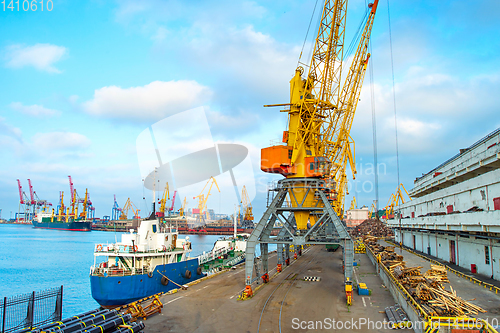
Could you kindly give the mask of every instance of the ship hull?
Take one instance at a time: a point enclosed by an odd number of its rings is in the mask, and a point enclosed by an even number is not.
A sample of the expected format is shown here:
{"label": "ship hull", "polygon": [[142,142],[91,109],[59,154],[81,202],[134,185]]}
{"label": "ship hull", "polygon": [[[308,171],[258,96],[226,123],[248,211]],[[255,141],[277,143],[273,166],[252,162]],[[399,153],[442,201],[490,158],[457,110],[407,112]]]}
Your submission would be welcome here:
{"label": "ship hull", "polygon": [[66,230],[69,231],[91,231],[92,227],[92,222],[88,221],[76,222],[75,221],[69,222],[39,222],[33,219],[32,223],[35,228],[46,229]]}
{"label": "ship hull", "polygon": [[[180,288],[172,282],[183,285],[196,280],[206,275],[204,274],[197,274],[199,265],[197,257],[184,261],[156,266],[152,275],[145,274],[141,274],[122,276],[104,276],[90,275],[92,297],[103,307],[110,307],[119,306],[130,303],[142,298],[162,292],[167,292],[173,289]],[[170,281],[165,285],[162,284],[162,276],[166,276]],[[191,278],[187,279],[184,275],[187,270],[191,271]]]}

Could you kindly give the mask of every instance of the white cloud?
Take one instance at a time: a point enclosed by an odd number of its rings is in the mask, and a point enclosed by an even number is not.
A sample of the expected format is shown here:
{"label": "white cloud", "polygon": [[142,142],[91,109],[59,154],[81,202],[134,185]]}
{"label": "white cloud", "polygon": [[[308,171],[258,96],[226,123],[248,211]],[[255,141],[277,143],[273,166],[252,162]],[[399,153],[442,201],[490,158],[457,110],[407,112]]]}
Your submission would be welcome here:
{"label": "white cloud", "polygon": [[6,47],[6,66],[12,68],[20,68],[28,66],[32,66],[41,71],[44,71],[52,73],[60,73],[62,72],[52,65],[68,54],[68,49],[64,47],[50,44],[36,44],[32,46],[25,46],[20,44],[17,44]]}
{"label": "white cloud", "polygon": [[56,110],[46,108],[40,105],[32,105],[28,106],[23,104],[19,102],[14,102],[9,105],[13,110],[14,110],[22,113],[26,115],[37,117],[49,117],[57,115],[61,114],[60,113],[60,112]]}
{"label": "white cloud", "polygon": [[80,149],[87,148],[91,143],[90,139],[83,135],[78,133],[68,132],[50,132],[48,133],[38,133],[34,135],[32,139],[35,146],[41,149],[55,150],[60,149]]}
{"label": "white cloud", "polygon": [[178,81],[155,81],[144,86],[125,88],[114,86],[105,87],[95,90],[93,99],[84,103],[83,106],[84,110],[90,114],[115,118],[149,120],[157,120],[194,107],[199,106],[209,101],[212,95],[212,91],[207,87],[200,84],[195,81],[185,80]]}
{"label": "white cloud", "polygon": [[21,141],[22,135],[22,133],[20,129],[13,126],[7,123],[3,117],[0,117],[0,136],[6,136],[11,137],[19,141]]}

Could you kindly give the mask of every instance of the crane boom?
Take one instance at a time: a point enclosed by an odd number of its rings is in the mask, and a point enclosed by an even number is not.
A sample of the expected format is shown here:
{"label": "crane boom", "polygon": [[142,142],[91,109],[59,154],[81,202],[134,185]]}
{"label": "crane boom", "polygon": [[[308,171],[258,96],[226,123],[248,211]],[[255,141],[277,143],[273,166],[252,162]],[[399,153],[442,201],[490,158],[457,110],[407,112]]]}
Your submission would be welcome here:
{"label": "crane boom", "polygon": [[23,196],[22,186],[19,179],[17,179],[18,186],[20,199],[20,204],[25,204],[25,202]]}
{"label": "crane boom", "polygon": [[175,190],[174,193],[172,200],[171,207],[170,206],[169,211],[173,211],[174,209],[175,200],[177,192],[177,190]]}
{"label": "crane boom", "polygon": [[31,198],[30,203],[31,205],[35,205],[36,203],[34,194],[33,187],[31,183],[31,181],[32,180],[28,179],[28,183],[30,192],[30,200]]}

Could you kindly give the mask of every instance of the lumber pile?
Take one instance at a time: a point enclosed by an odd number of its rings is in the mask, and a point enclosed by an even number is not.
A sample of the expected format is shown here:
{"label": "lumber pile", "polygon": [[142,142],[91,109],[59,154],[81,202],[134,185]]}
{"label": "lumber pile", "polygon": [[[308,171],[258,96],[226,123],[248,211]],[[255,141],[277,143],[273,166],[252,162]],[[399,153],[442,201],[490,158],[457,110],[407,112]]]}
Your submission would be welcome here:
{"label": "lumber pile", "polygon": [[381,222],[380,220],[372,219],[367,219],[360,224],[349,231],[352,238],[354,238],[362,236],[367,235],[384,238],[389,237],[395,236],[394,235],[391,229],[387,227],[385,223]]}
{"label": "lumber pile", "polygon": [[439,265],[431,265],[431,268],[424,274],[421,273],[422,266],[408,267],[403,257],[394,252],[394,246],[389,246],[385,247],[377,243],[378,237],[368,236],[363,237],[364,242],[381,261],[384,266],[388,269],[397,280],[430,316],[452,316],[475,315],[486,312],[485,310],[460,298],[450,285],[450,291],[445,289],[444,284],[449,282],[446,268]]}

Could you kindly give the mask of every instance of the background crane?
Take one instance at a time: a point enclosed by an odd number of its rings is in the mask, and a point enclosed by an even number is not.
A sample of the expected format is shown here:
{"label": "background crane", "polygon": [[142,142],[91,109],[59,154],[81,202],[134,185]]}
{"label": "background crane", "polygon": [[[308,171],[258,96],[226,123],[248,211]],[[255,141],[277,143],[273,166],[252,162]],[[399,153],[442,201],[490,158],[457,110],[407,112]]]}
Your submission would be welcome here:
{"label": "background crane", "polygon": [[187,198],[185,197],[183,201],[183,203],[180,209],[179,210],[179,214],[181,217],[184,216],[185,210],[187,203]]}
{"label": "background crane", "polygon": [[[210,178],[203,188],[199,195],[195,197],[192,198],[194,199],[198,199],[198,207],[197,209],[193,209],[193,213],[198,215],[197,216],[197,221],[199,222],[205,219],[206,217],[206,213],[205,211],[208,199],[211,193],[212,188],[214,184],[219,192],[220,194],[220,190],[217,183],[215,178],[214,177],[210,177]],[[207,193],[205,196],[204,192],[206,188],[207,189]]]}
{"label": "background crane", "polygon": [[175,203],[176,196],[177,194],[177,190],[175,190],[174,193],[171,204],[171,207],[169,208],[169,212],[173,212]]}
{"label": "background crane", "polygon": [[122,209],[122,213],[119,219],[121,220],[125,220],[128,219],[128,214],[129,210],[132,210],[133,214],[133,218],[139,219],[140,217],[139,215],[140,211],[133,203],[130,199],[131,198],[128,198]]}
{"label": "background crane", "polygon": [[357,204],[356,199],[354,196],[353,199],[351,201],[350,210],[356,209],[357,208]]}
{"label": "background crane", "polygon": [[405,192],[410,201],[412,199],[406,190],[403,184],[402,183],[397,186],[395,193],[391,194],[388,204],[386,207],[385,217],[388,219],[394,214],[394,208],[406,202],[404,195]]}
{"label": "background crane", "polygon": [[166,204],[167,200],[170,200],[169,189],[169,185],[167,181],[162,198],[159,202],[160,206],[160,208],[158,212],[156,212],[156,216],[159,217],[163,217],[165,216]]}
{"label": "background crane", "polygon": [[112,220],[118,220],[120,216],[122,210],[121,209],[118,204],[116,199],[116,195],[114,195],[114,202],[112,210]]}
{"label": "background crane", "polygon": [[243,220],[241,225],[245,228],[249,227],[253,227],[254,216],[253,215],[251,202],[250,202],[247,190],[246,191],[246,186],[243,186],[242,191],[241,201],[241,205],[243,213]]}

